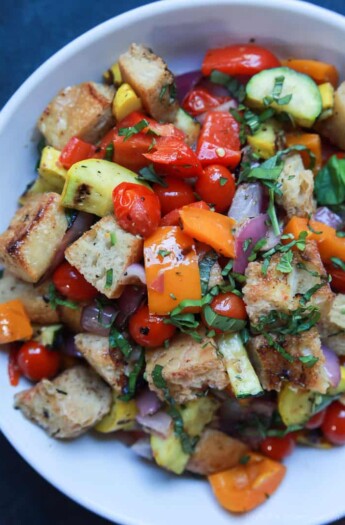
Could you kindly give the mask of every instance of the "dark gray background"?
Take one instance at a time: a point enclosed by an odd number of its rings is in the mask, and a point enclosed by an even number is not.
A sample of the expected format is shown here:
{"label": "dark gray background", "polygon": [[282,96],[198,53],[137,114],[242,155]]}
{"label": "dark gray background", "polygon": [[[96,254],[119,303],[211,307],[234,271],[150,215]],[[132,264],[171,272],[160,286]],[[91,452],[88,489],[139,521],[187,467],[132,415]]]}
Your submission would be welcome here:
{"label": "dark gray background", "polygon": [[[132,0],[0,0],[0,108],[26,78],[30,74],[44,61],[68,42],[99,23],[130,9],[149,3],[144,1]],[[18,455],[0,433],[0,525],[107,525],[109,522],[93,515],[62,495],[34,472]],[[345,14],[345,0],[314,0],[313,3]],[[345,525],[344,519],[336,525]],[[12,153],[15,154],[15,144]]]}

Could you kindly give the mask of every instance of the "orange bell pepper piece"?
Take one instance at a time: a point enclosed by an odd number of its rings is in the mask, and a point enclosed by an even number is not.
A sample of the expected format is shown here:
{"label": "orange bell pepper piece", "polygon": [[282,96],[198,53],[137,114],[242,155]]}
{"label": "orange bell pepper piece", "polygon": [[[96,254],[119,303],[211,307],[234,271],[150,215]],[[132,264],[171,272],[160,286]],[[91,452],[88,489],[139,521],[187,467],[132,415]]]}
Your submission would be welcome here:
{"label": "orange bell pepper piece", "polygon": [[[321,169],[322,165],[322,149],[321,140],[319,135],[315,133],[302,133],[295,132],[291,133],[286,133],[286,143],[288,147],[295,145],[302,145],[309,149],[315,156],[315,165],[313,169],[315,173]],[[309,169],[311,164],[311,160],[309,155],[307,151],[301,151],[300,154],[303,160],[304,165],[306,169]]]}
{"label": "orange bell pepper piece", "polygon": [[228,470],[213,474],[208,477],[215,495],[220,505],[231,512],[240,513],[249,511],[266,501],[268,497],[274,493],[284,478],[286,471],[286,467],[280,463],[255,453],[249,453],[249,461],[245,464],[236,466]]}
{"label": "orange bell pepper piece", "polygon": [[325,63],[320,61],[304,59],[295,59],[291,58],[286,60],[282,60],[282,65],[304,74],[309,75],[317,84],[321,84],[329,82],[336,88],[339,82],[339,74],[337,69],[333,64]]}
{"label": "orange bell pepper piece", "polygon": [[[335,229],[320,222],[298,217],[292,217],[285,227],[284,232],[286,234],[292,234],[295,239],[298,239],[300,233],[305,231],[309,234],[305,237],[309,240],[315,240],[317,243],[321,258],[324,263],[330,262],[330,258],[335,257],[339,258],[345,262],[345,239],[341,237],[337,237]],[[289,243],[289,240],[284,241]]]}
{"label": "orange bell pepper piece", "polygon": [[[180,209],[182,208],[176,208],[176,209],[168,213],[164,216],[162,218],[160,224],[160,226],[178,226],[180,221]],[[190,207],[199,208],[203,209],[210,210],[210,207],[206,202],[202,201],[196,201],[198,202],[191,203],[185,206],[186,207]]]}
{"label": "orange bell pepper piece", "polygon": [[206,243],[223,256],[234,258],[235,254],[235,245],[233,233],[232,231],[236,223],[236,221],[224,215],[203,209],[198,209],[190,207],[185,207],[180,210],[180,215],[185,233],[186,233],[197,240]]}
{"label": "orange bell pepper piece", "polygon": [[0,344],[3,344],[15,341],[29,338],[32,336],[33,330],[29,319],[20,300],[14,300],[1,304],[0,305]]}
{"label": "orange bell pepper piece", "polygon": [[[193,239],[176,226],[158,227],[154,234],[144,241],[144,255],[148,294],[148,303],[150,312],[154,314],[167,315],[184,300],[201,300],[201,292],[200,275],[197,255]],[[200,311],[200,307],[192,307],[184,311],[195,312]]]}

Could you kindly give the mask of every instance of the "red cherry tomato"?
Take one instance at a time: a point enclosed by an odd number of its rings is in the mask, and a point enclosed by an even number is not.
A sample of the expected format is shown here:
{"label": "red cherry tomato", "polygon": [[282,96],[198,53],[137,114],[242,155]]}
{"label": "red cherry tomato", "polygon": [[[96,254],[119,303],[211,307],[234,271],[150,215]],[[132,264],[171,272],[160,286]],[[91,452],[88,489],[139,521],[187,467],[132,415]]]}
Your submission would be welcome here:
{"label": "red cherry tomato", "polygon": [[332,279],[332,280],[330,284],[333,291],[340,293],[345,293],[345,271],[342,270],[331,265],[326,265],[327,272],[331,275]]}
{"label": "red cherry tomato", "polygon": [[85,301],[93,299],[98,293],[97,289],[93,287],[90,283],[88,283],[80,272],[66,261],[64,261],[55,271],[53,275],[53,282],[57,290],[63,295],[71,300],[80,301]]}
{"label": "red cherry tomato", "polygon": [[161,217],[160,202],[156,194],[147,187],[132,183],[120,183],[113,191],[114,212],[116,218],[123,229],[135,235],[141,235],[145,238],[153,234],[159,225]]}
{"label": "red cherry tomato", "polygon": [[[233,293],[229,292],[227,293],[222,293],[216,296],[209,305],[215,313],[221,316],[228,318],[243,320],[247,319],[247,315],[244,301],[240,297]],[[207,322],[205,318],[204,313],[202,313],[202,318],[203,322],[207,327],[212,328]],[[221,329],[215,328],[216,333],[221,333]]]}
{"label": "red cherry tomato", "polygon": [[153,184],[153,189],[160,201],[162,216],[176,209],[191,203],[195,201],[195,197],[192,188],[182,180],[171,177],[166,177],[165,181],[168,186],[164,187],[158,184]]}
{"label": "red cherry tomato", "polygon": [[269,437],[265,438],[260,445],[260,449],[263,454],[274,460],[279,461],[283,460],[292,453],[295,447],[295,439],[288,433],[285,437]]}
{"label": "red cherry tomato", "polygon": [[196,183],[195,188],[196,193],[205,201],[210,203],[215,206],[215,211],[222,214],[228,210],[232,202],[236,190],[234,177],[227,168],[219,164],[212,165],[206,166]]}
{"label": "red cherry tomato", "polygon": [[54,377],[59,371],[61,360],[61,356],[58,352],[48,349],[43,345],[35,341],[30,341],[23,344],[18,353],[17,362],[20,370],[25,377],[32,381],[39,381],[45,378],[48,379]]}
{"label": "red cherry tomato", "polygon": [[304,426],[308,429],[311,430],[319,428],[322,425],[325,418],[326,412],[326,410],[322,410],[310,418],[306,425]]}
{"label": "red cherry tomato", "polygon": [[176,328],[172,325],[164,323],[164,318],[150,313],[147,305],[144,305],[135,312],[131,317],[129,321],[129,333],[136,343],[144,347],[153,348],[164,344],[165,341],[169,339],[174,335]]}
{"label": "red cherry tomato", "polygon": [[211,49],[207,51],[202,66],[202,73],[206,76],[210,75],[213,70],[217,70],[230,75],[246,75],[251,76],[263,70],[281,66],[280,62],[272,52],[264,48],[254,45],[234,45],[221,48]]}
{"label": "red cherry tomato", "polygon": [[230,97],[223,97],[215,96],[210,93],[204,88],[196,88],[189,92],[184,99],[182,105],[183,109],[193,116],[199,115],[213,108],[217,107],[230,99]]}
{"label": "red cherry tomato", "polygon": [[325,416],[324,421],[321,428],[324,435],[329,442],[336,445],[345,445],[345,407],[340,402],[336,401],[327,408]]}

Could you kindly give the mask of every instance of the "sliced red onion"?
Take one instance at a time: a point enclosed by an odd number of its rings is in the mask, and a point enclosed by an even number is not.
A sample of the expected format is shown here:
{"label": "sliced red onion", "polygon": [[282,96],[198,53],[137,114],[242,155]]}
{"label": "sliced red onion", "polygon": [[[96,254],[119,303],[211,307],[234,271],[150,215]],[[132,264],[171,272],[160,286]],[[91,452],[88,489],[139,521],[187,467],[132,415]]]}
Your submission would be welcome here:
{"label": "sliced red onion", "polygon": [[144,417],[140,415],[137,415],[136,420],[146,431],[154,433],[164,438],[168,436],[171,430],[172,426],[172,419],[165,411],[159,411],[153,415],[149,415]]}
{"label": "sliced red onion", "polygon": [[[267,227],[267,222],[268,218],[267,214],[261,214],[256,217],[245,222],[237,233],[235,241],[235,250],[236,256],[234,260],[233,269],[235,273],[244,273],[248,263],[248,258],[251,254],[256,243],[266,236],[268,228]],[[245,249],[245,243],[249,246]]]}
{"label": "sliced red onion", "polygon": [[211,81],[209,78],[203,77],[200,82],[199,82],[197,87],[200,87],[205,89],[214,96],[217,97],[229,97],[229,93],[228,89],[224,86],[220,84],[217,84]]}
{"label": "sliced red onion", "polygon": [[261,249],[261,251],[267,251],[273,248],[279,243],[281,239],[282,230],[281,226],[280,229],[281,233],[278,235],[275,234],[272,227],[268,226],[267,232],[266,235],[266,243]]}
{"label": "sliced red onion", "polygon": [[344,223],[341,217],[333,212],[327,207],[323,206],[325,207],[320,207],[315,211],[317,212],[313,215],[313,219],[333,228],[337,229],[343,227]]}
{"label": "sliced red onion", "polygon": [[70,334],[65,337],[63,342],[59,348],[62,353],[70,357],[83,358],[83,356],[76,347],[74,339],[74,335]]}
{"label": "sliced red onion", "polygon": [[140,416],[144,417],[149,415],[150,416],[154,414],[158,411],[162,404],[155,392],[148,389],[142,391],[136,399],[136,404],[139,411]]}
{"label": "sliced red onion", "polygon": [[81,325],[84,331],[88,332],[102,336],[108,336],[110,332],[111,325],[112,325],[118,313],[116,306],[108,305],[101,307],[93,303],[85,307],[82,312],[81,321]]}
{"label": "sliced red onion", "polygon": [[125,278],[123,284],[138,284],[142,283],[142,284],[146,285],[146,276],[145,269],[143,265],[138,263],[134,263],[127,267],[127,268],[124,275]]}
{"label": "sliced red onion", "polygon": [[238,106],[237,102],[233,99],[223,103],[216,107],[209,109],[208,111],[196,116],[196,121],[197,119],[200,124],[203,124],[205,120],[207,113],[216,111],[227,112],[232,108],[236,108]]}
{"label": "sliced red onion", "polygon": [[341,379],[340,361],[338,357],[333,350],[326,346],[322,344],[321,346],[325,359],[325,367],[331,386],[335,388],[337,387]]}
{"label": "sliced red onion", "polygon": [[139,307],[144,301],[146,297],[147,289],[145,286],[130,285],[125,287],[123,293],[117,301],[117,305],[119,312],[115,320],[114,324],[118,329],[123,330],[126,324],[129,317],[134,314]]}
{"label": "sliced red onion", "polygon": [[149,460],[153,460],[153,455],[149,437],[145,437],[138,440],[131,446],[131,450],[133,450],[136,454],[145,459]]}
{"label": "sliced red onion", "polygon": [[177,93],[177,100],[181,103],[189,91],[191,91],[202,78],[202,74],[199,70],[197,71],[193,71],[182,74],[175,77],[175,81]]}
{"label": "sliced red onion", "polygon": [[238,222],[245,220],[243,219],[253,218],[259,215],[262,211],[264,199],[264,194],[263,189],[260,183],[244,183],[239,186],[236,192],[230,208],[227,214]]}

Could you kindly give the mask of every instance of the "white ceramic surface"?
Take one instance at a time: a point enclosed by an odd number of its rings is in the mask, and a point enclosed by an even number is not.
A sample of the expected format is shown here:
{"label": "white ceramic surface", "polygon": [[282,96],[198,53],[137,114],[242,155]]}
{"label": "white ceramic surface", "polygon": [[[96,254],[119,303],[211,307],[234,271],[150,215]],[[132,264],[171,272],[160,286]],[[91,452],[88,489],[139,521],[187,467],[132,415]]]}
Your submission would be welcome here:
{"label": "white ceramic surface", "polygon": [[[323,59],[335,63],[345,76],[345,18],[305,3],[286,0],[188,0],[171,0],[145,6],[104,23],[71,43],[40,67],[13,96],[0,115],[1,201],[0,228],[5,228],[15,208],[17,197],[33,177],[36,158],[35,121],[47,102],[64,86],[85,80],[99,80],[101,74],[132,41],[147,43],[165,57],[175,73],[197,68],[207,47],[234,42],[243,42],[252,37],[282,55],[291,55]],[[328,451],[298,450],[288,462],[288,473],[278,493],[253,513],[240,517],[231,516],[218,507],[206,482],[188,477],[178,479],[139,459],[122,445],[112,439],[89,435],[70,443],[59,442],[48,438],[43,431],[26,420],[11,407],[15,389],[8,386],[6,356],[0,352],[1,401],[0,406],[0,422],[2,431],[17,450],[38,472],[59,489],[81,504],[109,519],[125,525],[230,525],[238,522],[244,525],[314,525],[328,522],[345,514],[344,486],[345,448]]]}

